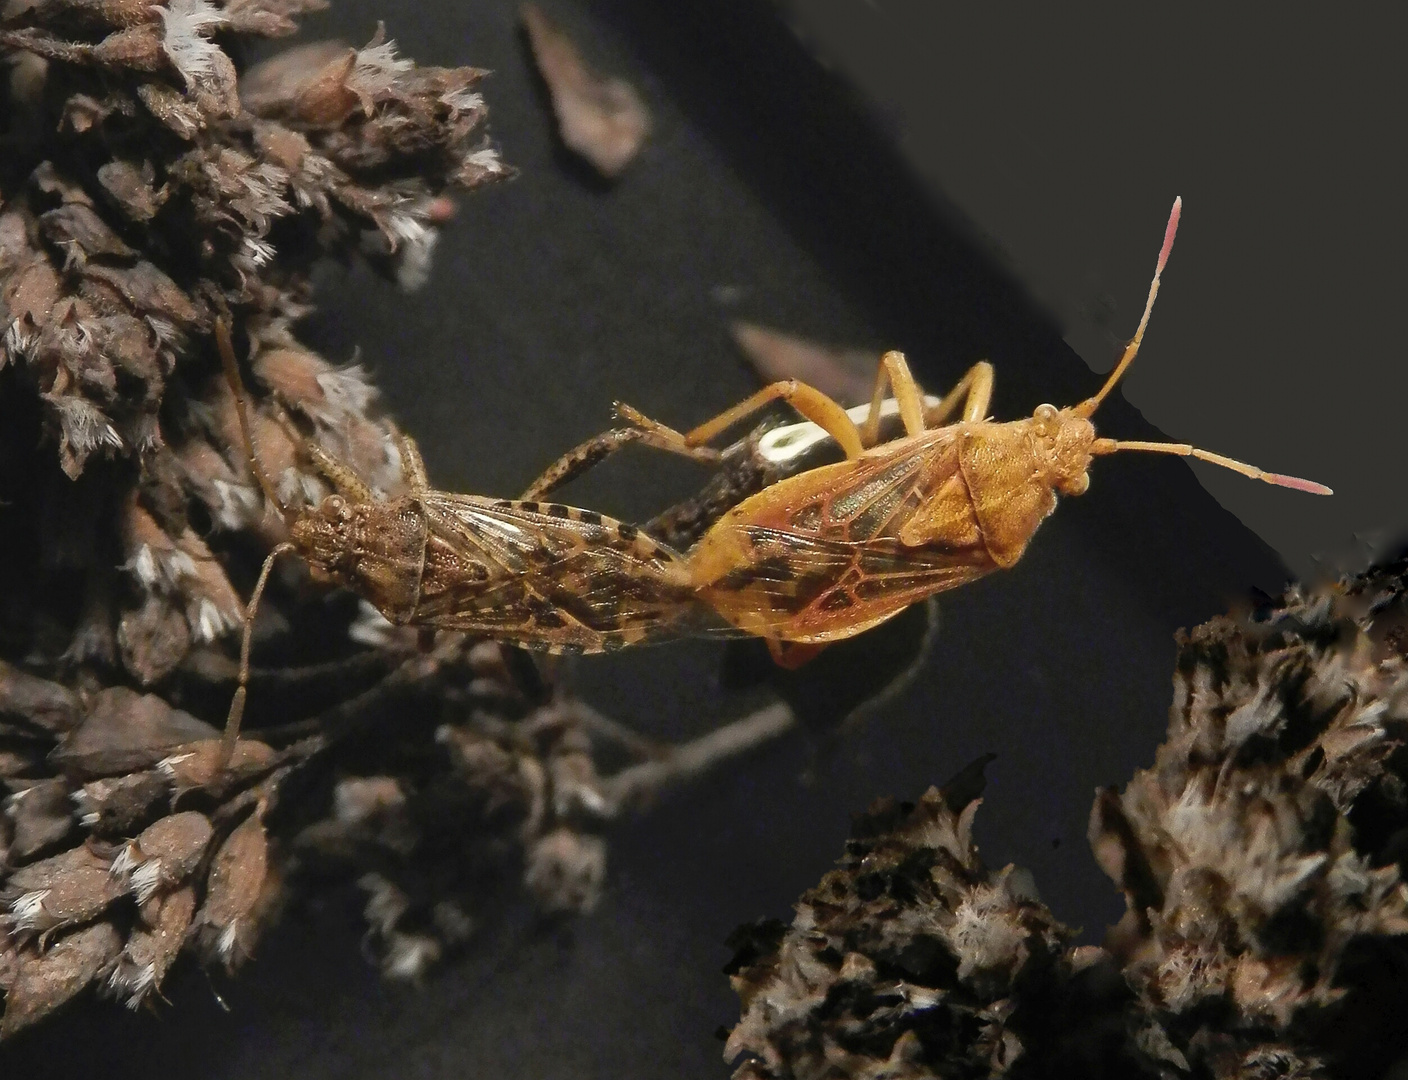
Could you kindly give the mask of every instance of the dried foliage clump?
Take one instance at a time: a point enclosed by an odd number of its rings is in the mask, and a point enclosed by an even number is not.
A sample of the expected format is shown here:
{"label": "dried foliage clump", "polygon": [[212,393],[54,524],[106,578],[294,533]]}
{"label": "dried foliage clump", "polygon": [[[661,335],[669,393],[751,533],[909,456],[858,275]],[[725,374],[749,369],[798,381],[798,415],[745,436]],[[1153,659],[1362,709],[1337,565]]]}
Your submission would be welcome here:
{"label": "dried foliage clump", "polygon": [[1400,1011],[1408,980],[1408,889],[1403,876],[1408,847],[1408,564],[1401,561],[1324,590],[1296,591],[1237,617],[1218,618],[1181,637],[1168,742],[1122,792],[1100,792],[1091,816],[1091,839],[1098,862],[1124,892],[1129,910],[1101,947],[1074,947],[1015,870],[993,874],[980,864],[967,832],[975,803],[967,781],[927,794],[916,807],[879,804],[863,818],[840,866],[800,900],[792,927],[765,924],[740,933],[735,979],[745,1010],[727,1045],[738,1077],[1116,1076],[1250,1078],[1369,1077],[1408,1057]]}
{"label": "dried foliage clump", "polygon": [[486,139],[478,69],[421,67],[399,56],[380,30],[368,45],[304,44],[244,69],[251,39],[287,35],[323,0],[16,0],[0,9],[4,153],[0,158],[0,894],[0,1039],[93,988],[132,1007],[155,1001],[167,972],[183,953],[232,970],[250,956],[271,914],[334,882],[361,883],[372,948],[388,976],[413,977],[469,938],[497,896],[527,897],[548,914],[590,909],[606,866],[602,827],[645,794],[788,729],[787,710],[746,718],[683,747],[659,747],[625,731],[545,681],[531,661],[452,634],[429,646],[344,595],[329,597],[292,558],[279,564],[258,622],[246,728],[228,767],[219,767],[218,735],[233,687],[244,605],[263,557],[287,532],[251,477],[230,393],[210,341],[215,320],[228,318],[248,359],[255,449],[284,501],[297,508],[328,493],[305,448],[312,441],[387,496],[404,483],[396,428],[375,413],[376,393],[361,369],[335,366],[300,343],[291,328],[311,304],[310,271],[319,258],[366,259],[407,288],[424,280],[437,231],[454,210],[446,196],[509,174]]}
{"label": "dried foliage clump", "polygon": [[[301,47],[240,72],[250,38],[287,36],[321,0],[118,2],[104,0],[10,2],[0,14],[4,147],[0,170],[0,640],[0,777],[7,791],[0,828],[0,988],[6,996],[0,1038],[30,1024],[91,984],[134,1007],[152,996],[183,947],[231,968],[246,957],[279,892],[282,861],[268,822],[293,767],[330,746],[328,736],[284,738],[277,750],[257,735],[240,742],[229,769],[216,769],[216,729],[188,710],[219,717],[233,668],[224,650],[245,619],[241,600],[260,552],[284,537],[247,471],[230,394],[207,345],[215,318],[226,317],[244,329],[261,398],[255,419],[259,449],[292,502],[321,493],[297,447],[310,434],[379,486],[400,477],[391,426],[368,415],[375,396],[359,369],[338,369],[297,343],[289,326],[306,311],[315,259],[364,257],[410,286],[425,276],[437,226],[452,210],[443,194],[508,174],[485,138],[480,70],[423,68],[399,57],[381,32],[363,49],[328,42]],[[397,666],[395,655],[362,664],[353,691]],[[307,679],[272,677],[265,688],[309,686]],[[294,573],[283,591],[301,595]]]}
{"label": "dried foliage clump", "polygon": [[624,79],[603,76],[589,67],[573,40],[535,4],[524,4],[521,17],[533,58],[549,92],[563,144],[589,164],[606,180],[615,180],[637,156],[651,128],[649,111],[636,89]]}
{"label": "dried foliage clump", "polygon": [[1036,1045],[1045,1049],[1084,964],[1065,953],[1070,932],[1040,903],[1028,874],[1012,866],[993,873],[979,858],[970,834],[982,780],[976,770],[940,790],[932,789],[913,805],[880,800],[859,818],[842,862],[800,899],[792,926],[766,922],[737,933],[733,982],[743,1002],[743,1017],[728,1038],[726,1057],[745,1058],[734,1074],[736,1080],[794,1077],[902,1078],[1001,1075]]}

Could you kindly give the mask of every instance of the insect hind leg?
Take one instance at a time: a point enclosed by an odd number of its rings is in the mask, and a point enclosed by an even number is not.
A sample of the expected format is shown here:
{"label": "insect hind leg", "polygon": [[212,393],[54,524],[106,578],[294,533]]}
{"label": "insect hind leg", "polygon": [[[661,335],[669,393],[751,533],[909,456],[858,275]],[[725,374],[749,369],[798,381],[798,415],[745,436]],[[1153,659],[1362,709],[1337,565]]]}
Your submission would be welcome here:
{"label": "insect hind leg", "polygon": [[994,379],[994,368],[988,361],[980,361],[972,366],[939,403],[925,410],[924,418],[926,425],[931,428],[940,425],[956,411],[960,401],[964,406],[961,418],[966,422],[976,422],[986,418],[992,398]]}
{"label": "insect hind leg", "polygon": [[641,441],[644,433],[641,429],[630,427],[612,429],[591,438],[568,451],[551,464],[530,484],[520,498],[526,501],[539,501],[560,487],[586,472],[629,443]]}
{"label": "insect hind leg", "polygon": [[589,470],[626,445],[637,443],[680,455],[705,464],[717,464],[720,453],[712,448],[689,445],[684,435],[619,401],[615,407],[618,418],[632,426],[611,429],[587,440],[567,452],[554,462],[530,484],[522,496],[522,500],[537,501]]}
{"label": "insect hind leg", "polygon": [[902,353],[892,350],[883,354],[878,367],[868,417],[859,432],[863,445],[872,446],[877,442],[885,387],[888,382],[896,399],[907,437],[919,436],[925,429],[923,395]]}
{"label": "insect hind leg", "polygon": [[223,769],[231,759],[238,740],[247,694],[254,620],[275,561],[283,554],[297,552],[294,544],[286,542],[276,546],[265,559],[245,613],[245,623],[241,643],[237,688],[233,696],[221,742],[218,767]]}
{"label": "insect hind leg", "polygon": [[727,429],[775,401],[784,401],[805,418],[824,430],[840,445],[848,459],[859,457],[863,449],[863,439],[860,431],[841,405],[817,389],[797,380],[783,380],[764,387],[741,402],[681,436],[684,446],[691,448],[702,446]]}

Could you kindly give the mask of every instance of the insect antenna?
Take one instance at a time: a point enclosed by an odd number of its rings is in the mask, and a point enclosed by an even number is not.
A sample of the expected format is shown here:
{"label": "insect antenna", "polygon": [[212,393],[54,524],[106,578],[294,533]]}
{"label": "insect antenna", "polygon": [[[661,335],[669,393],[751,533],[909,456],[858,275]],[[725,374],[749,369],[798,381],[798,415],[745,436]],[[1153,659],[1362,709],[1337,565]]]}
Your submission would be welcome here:
{"label": "insect antenna", "polygon": [[[230,760],[238,740],[247,693],[254,620],[275,561],[281,554],[297,552],[296,546],[288,541],[276,546],[265,559],[245,613],[244,626],[241,644],[237,688],[232,700],[221,742],[218,767],[223,769]],[[250,468],[269,503],[277,509],[287,524],[291,525],[297,514],[283,503],[256,455],[247,413],[246,397],[228,327],[223,319],[217,318],[214,327],[217,346],[226,377],[234,396],[241,435]]]}
{"label": "insect antenna", "polygon": [[[1233,470],[1253,479],[1309,493],[1328,495],[1333,493],[1329,487],[1312,481],[1267,471],[1255,466],[1187,444],[1118,440],[1098,438],[1091,444],[1090,453],[1097,456],[1123,451],[1139,451],[1163,453],[1195,458]],[[1089,418],[1122,377],[1138,354],[1160,286],[1162,272],[1166,267],[1181,216],[1181,196],[1174,201],[1144,309],[1135,334],[1126,347],[1119,361],[1097,394],[1076,406],[1072,411],[1079,417]]]}
{"label": "insect antenna", "polygon": [[1127,345],[1119,361],[1097,394],[1076,406],[1073,411],[1077,417],[1089,418],[1123,376],[1137,355],[1160,287],[1161,275],[1167,263],[1181,216],[1181,196],[1175,199],[1167,225],[1163,243],[1142,315],[1134,336]]}
{"label": "insect antenna", "polygon": [[1309,493],[1325,495],[1333,494],[1332,489],[1319,483],[1287,475],[1270,472],[1255,466],[1187,444],[1120,440],[1096,438],[1090,447],[1090,453],[1097,456],[1123,451],[1138,451],[1163,453],[1194,458],[1227,468],[1253,479]]}

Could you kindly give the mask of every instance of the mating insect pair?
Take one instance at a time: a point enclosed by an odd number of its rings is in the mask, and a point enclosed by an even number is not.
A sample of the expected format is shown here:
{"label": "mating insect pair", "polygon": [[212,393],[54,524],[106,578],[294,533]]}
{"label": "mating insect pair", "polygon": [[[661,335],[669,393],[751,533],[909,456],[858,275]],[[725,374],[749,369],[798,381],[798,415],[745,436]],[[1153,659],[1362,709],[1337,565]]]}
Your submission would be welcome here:
{"label": "mating insect pair", "polygon": [[[837,402],[795,380],[775,383],[685,435],[620,405],[628,424],[582,444],[545,471],[521,502],[432,491],[412,442],[400,444],[409,494],[381,501],[350,471],[311,444],[307,452],[336,491],[315,509],[294,511],[281,503],[253,452],[235,357],[223,325],[217,329],[221,354],[236,395],[246,452],[264,494],[288,522],[290,540],[269,554],[251,599],[241,653],[240,682],[227,727],[226,748],[233,747],[245,698],[252,620],[274,560],[284,551],[300,553],[317,575],[353,588],[394,623],[464,631],[551,651],[597,652],[709,628],[760,636],[782,663],[797,663],[825,644],[861,633],[927,597],[1015,564],[1060,495],[1083,494],[1093,458],[1126,450],[1197,457],[1273,484],[1328,495],[1320,484],[1268,472],[1185,444],[1120,441],[1097,437],[1090,418],[1137,356],[1176,231],[1181,204],[1175,201],[1141,321],[1121,360],[1096,395],[1070,408],[1041,405],[1029,419],[1000,423],[986,419],[993,383],[992,365],[977,363],[947,395],[937,401],[923,397],[900,352],[884,354],[866,419],[859,426]],[[809,442],[812,423],[836,441],[846,458],[780,480],[725,512],[683,556],[624,524],[597,514],[535,500],[615,450],[635,440],[706,462],[718,459],[706,444],[731,426],[778,399],[789,403],[810,422],[769,436],[776,450]],[[887,383],[906,434],[877,446]]]}
{"label": "mating insect pair", "polygon": [[[986,361],[974,365],[947,396],[928,405],[900,352],[887,352],[881,361],[867,419],[859,426],[840,405],[813,388],[792,380],[775,383],[684,435],[621,405],[617,412],[632,424],[585,443],[544,475],[557,481],[574,473],[573,462],[594,461],[622,445],[633,428],[649,444],[708,461],[707,444],[723,431],[770,403],[782,399],[835,440],[846,459],[780,480],[725,512],[689,551],[684,563],[693,595],[738,630],[764,638],[780,662],[801,662],[823,645],[864,632],[922,599],[1015,564],[1060,496],[1085,493],[1093,458],[1127,450],[1195,457],[1263,481],[1311,493],[1331,494],[1324,485],[1269,472],[1186,444],[1125,441],[1097,437],[1091,418],[1134,361],[1142,341],[1179,222],[1182,200],[1175,200],[1140,323],[1119,362],[1095,396],[1067,409],[1044,404],[1026,419],[999,423],[987,419],[994,371]],[[876,446],[881,407],[887,382],[904,425],[905,436]],[[778,447],[797,434],[773,432]]]}

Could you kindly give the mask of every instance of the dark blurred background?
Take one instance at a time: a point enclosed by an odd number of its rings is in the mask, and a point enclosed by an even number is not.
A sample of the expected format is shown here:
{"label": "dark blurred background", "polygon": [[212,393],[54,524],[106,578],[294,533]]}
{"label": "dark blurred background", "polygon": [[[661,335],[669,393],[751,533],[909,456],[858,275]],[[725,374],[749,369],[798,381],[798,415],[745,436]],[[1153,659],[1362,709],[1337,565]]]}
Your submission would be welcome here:
{"label": "dark blurred background", "polygon": [[1336,498],[1311,507],[1207,465],[1194,469],[1217,499],[1276,548],[1299,575],[1357,564],[1367,551],[1408,536],[1408,479],[1398,462],[1397,432],[1408,372],[1401,331],[1408,211],[1402,196],[1405,168],[1401,55],[1408,14],[1400,4],[1354,4],[1337,9],[1206,4],[1132,5],[1111,0],[1079,5],[932,4],[922,0],[786,0],[795,26],[813,50],[858,88],[925,186],[953,201],[985,250],[1008,267],[1058,320],[1065,341],[1098,372],[1107,371],[1138,317],[1155,248],[1150,226],[1178,194],[1185,199],[1184,221],[1145,352],[1124,385],[1127,399],[1170,436],[1331,485]]}
{"label": "dark blurred background", "polygon": [[[494,136],[520,177],[469,199],[442,237],[430,285],[407,297],[364,270],[328,272],[304,337],[331,357],[369,364],[441,488],[512,496],[555,454],[606,425],[614,398],[685,426],[737,401],[757,384],[728,337],[728,320],[745,317],[823,340],[906,349],[927,386],[944,388],[980,357],[998,363],[996,414],[1012,418],[1089,395],[1135,322],[1173,195],[1186,197],[1185,225],[1130,393],[1148,420],[1117,395],[1101,412],[1102,431],[1129,438],[1174,437],[1328,482],[1343,493],[1330,501],[1210,475],[1211,496],[1182,461],[1132,455],[1099,463],[1089,496],[1063,504],[1015,570],[942,598],[939,632],[917,678],[864,722],[839,729],[831,685],[868,686],[875,657],[839,647],[789,682],[736,689],[724,678],[726,647],[699,641],[578,662],[570,682],[597,707],[658,738],[681,739],[748,710],[781,686],[805,709],[807,729],[614,831],[607,895],[595,915],[556,930],[511,917],[420,990],[385,985],[359,954],[356,902],[341,897],[291,915],[235,983],[189,971],[168,983],[170,1004],[134,1018],[109,1005],[86,1007],[0,1051],[0,1073],[123,1077],[725,1077],[715,1030],[738,1016],[724,975],[728,931],[761,915],[780,916],[839,856],[851,813],[881,794],[912,798],[988,750],[997,753],[976,833],[987,860],[1028,866],[1055,912],[1095,941],[1122,905],[1089,856],[1083,833],[1093,791],[1150,762],[1166,722],[1174,633],[1284,579],[1317,552],[1354,554],[1354,531],[1395,524],[1403,478],[1384,466],[1398,384],[1368,369],[1397,355],[1388,327],[1403,270],[1383,264],[1402,238],[1402,204],[1388,202],[1388,72],[1372,61],[1392,36],[1377,26],[1315,25],[1234,26],[1232,13],[1168,23],[1124,9],[1057,18],[1033,8],[798,2],[790,12],[756,0],[552,0],[544,4],[600,69],[632,79],[654,111],[655,130],[640,159],[613,188],[594,180],[562,150],[509,0],[384,5],[342,0],[305,34],[366,42],[381,17],[405,54],[427,63],[484,65]],[[629,519],[644,518],[695,489],[704,477],[686,462],[627,452],[566,492],[570,501]]]}

